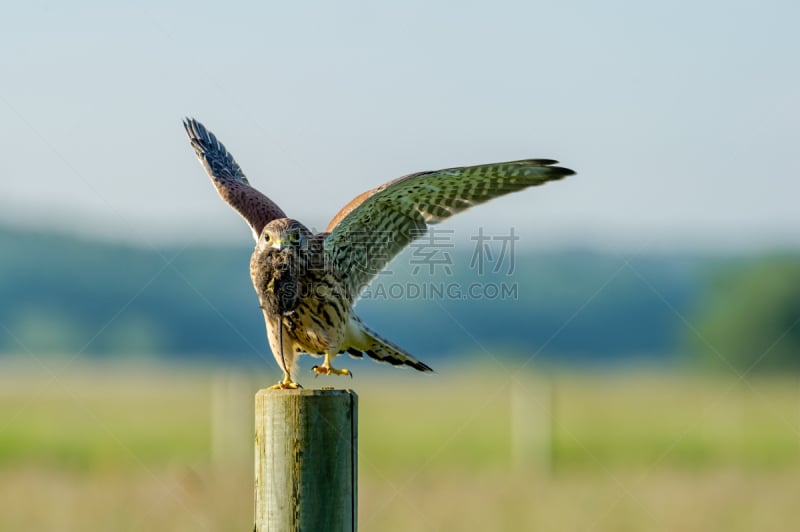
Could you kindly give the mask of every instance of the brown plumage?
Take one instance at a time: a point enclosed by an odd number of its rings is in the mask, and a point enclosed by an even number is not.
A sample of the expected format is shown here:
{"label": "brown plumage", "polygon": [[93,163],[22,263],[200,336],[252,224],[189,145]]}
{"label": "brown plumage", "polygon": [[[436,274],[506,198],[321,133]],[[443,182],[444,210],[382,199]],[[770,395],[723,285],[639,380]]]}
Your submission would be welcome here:
{"label": "brown plumage", "polygon": [[256,239],[256,246],[250,262],[251,277],[263,311],[271,350],[285,377],[276,387],[287,388],[299,387],[292,377],[296,355],[302,353],[325,356],[323,364],[314,367],[316,374],[352,374],[347,370],[337,370],[330,365],[334,357],[344,352],[357,357],[366,356],[395,365],[407,365],[421,371],[432,371],[430,367],[366,327],[352,310],[356,298],[373,277],[410,242],[423,234],[428,225],[440,222],[472,206],[502,195],[575,174],[572,170],[556,166],[556,160],[533,159],[416,173],[396,179],[359,195],[338,212],[323,233],[314,235],[300,222],[288,218],[276,204],[251,186],[233,158],[211,132],[194,119],[185,119],[184,126],[196,153],[222,198],[243,216],[250,226]]}

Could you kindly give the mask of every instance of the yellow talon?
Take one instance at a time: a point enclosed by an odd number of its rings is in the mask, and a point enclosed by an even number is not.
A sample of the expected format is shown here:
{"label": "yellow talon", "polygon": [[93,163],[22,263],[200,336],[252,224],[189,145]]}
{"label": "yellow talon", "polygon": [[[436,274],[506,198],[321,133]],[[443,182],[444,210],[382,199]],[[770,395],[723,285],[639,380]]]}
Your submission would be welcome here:
{"label": "yellow talon", "polygon": [[282,381],[276,384],[269,387],[268,389],[299,389],[303,387],[295,382],[291,380],[291,379],[287,373]]}
{"label": "yellow talon", "polygon": [[346,369],[336,369],[331,366],[331,360],[332,358],[330,354],[326,354],[323,364],[311,368],[316,373],[315,377],[321,375],[332,375],[330,374],[339,375],[349,375],[352,379],[352,372]]}
{"label": "yellow talon", "polygon": [[297,383],[293,382],[286,383],[282,382],[280,382],[276,384],[269,387],[268,389],[299,389],[303,387]]}
{"label": "yellow talon", "polygon": [[319,366],[315,366],[311,369],[318,375],[349,375],[352,379],[352,372],[346,369],[338,369],[324,365]]}

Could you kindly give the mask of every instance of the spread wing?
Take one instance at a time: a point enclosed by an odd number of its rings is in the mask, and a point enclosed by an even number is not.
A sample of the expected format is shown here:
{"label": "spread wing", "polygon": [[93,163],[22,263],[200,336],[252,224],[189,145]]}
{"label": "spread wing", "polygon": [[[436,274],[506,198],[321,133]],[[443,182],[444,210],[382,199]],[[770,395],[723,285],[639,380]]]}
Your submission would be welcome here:
{"label": "spread wing", "polygon": [[436,224],[474,205],[486,202],[490,199],[574,174],[572,170],[554,165],[557,161],[545,159],[525,160],[446,169],[413,174],[399,178],[357,196],[336,215],[325,230],[330,233],[325,240],[324,247],[328,264],[340,272],[347,281],[350,294],[356,296],[377,273],[410,242],[424,234],[429,224]]}
{"label": "spread wing", "polygon": [[183,124],[195,153],[211,179],[220,197],[240,214],[250,226],[257,241],[262,229],[270,220],[286,217],[285,213],[272,201],[266,196],[251,186],[241,169],[232,156],[217,138],[199,122],[191,118],[185,118]]}

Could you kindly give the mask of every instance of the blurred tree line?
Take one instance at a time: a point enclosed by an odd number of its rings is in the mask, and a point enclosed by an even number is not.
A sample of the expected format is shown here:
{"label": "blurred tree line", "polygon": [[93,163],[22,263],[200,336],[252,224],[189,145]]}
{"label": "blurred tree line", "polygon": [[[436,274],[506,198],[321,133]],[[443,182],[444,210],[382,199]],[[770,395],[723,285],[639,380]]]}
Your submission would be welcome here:
{"label": "blurred tree line", "polygon": [[[636,360],[670,363],[681,360],[681,353],[705,353],[711,361],[720,353],[743,369],[766,352],[756,368],[798,366],[799,327],[793,325],[800,314],[800,268],[796,257],[761,260],[683,255],[624,256],[585,251],[516,251],[512,264],[479,269],[468,238],[447,249],[451,261],[442,264],[442,255],[410,248],[390,265],[391,274],[381,275],[358,305],[358,312],[373,328],[430,363],[451,356],[529,360],[580,365]],[[271,361],[261,315],[249,278],[249,247],[194,245],[154,249],[85,239],[53,233],[0,229],[0,353],[77,353],[100,357],[155,355],[257,362]],[[437,257],[435,263],[419,263],[424,256]]]}
{"label": "blurred tree line", "polygon": [[692,339],[693,352],[703,352],[707,360],[716,365],[731,365],[739,371],[764,371],[788,369],[800,370],[800,257],[784,255],[739,262],[726,269],[720,269],[710,278],[709,295],[697,313],[697,333]]}

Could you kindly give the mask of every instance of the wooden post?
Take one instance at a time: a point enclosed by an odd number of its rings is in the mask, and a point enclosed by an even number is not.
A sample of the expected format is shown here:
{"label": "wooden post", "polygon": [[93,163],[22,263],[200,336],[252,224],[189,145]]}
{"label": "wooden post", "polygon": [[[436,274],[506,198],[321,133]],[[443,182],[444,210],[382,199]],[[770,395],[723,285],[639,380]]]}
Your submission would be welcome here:
{"label": "wooden post", "polygon": [[535,469],[547,473],[551,472],[553,463],[554,433],[553,428],[554,404],[553,385],[549,380],[539,379],[528,379],[522,382],[515,379],[511,381],[510,394],[511,465],[516,471],[529,471]]}
{"label": "wooden post", "polygon": [[272,390],[262,389],[256,394],[255,417],[255,532],[312,531],[355,532],[357,517],[357,396],[352,390]]}

